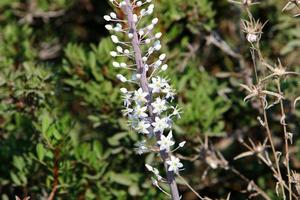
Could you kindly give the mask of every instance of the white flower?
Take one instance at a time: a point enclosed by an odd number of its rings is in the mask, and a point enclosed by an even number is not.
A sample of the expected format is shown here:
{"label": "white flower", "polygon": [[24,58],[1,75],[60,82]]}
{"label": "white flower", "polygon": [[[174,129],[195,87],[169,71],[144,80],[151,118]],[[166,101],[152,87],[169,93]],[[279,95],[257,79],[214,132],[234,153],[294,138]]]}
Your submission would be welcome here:
{"label": "white flower", "polygon": [[162,98],[157,97],[159,98],[156,98],[155,102],[154,102],[150,104],[152,105],[154,109],[153,108],[153,113],[157,113],[159,114],[164,111],[167,110],[166,103],[166,101],[161,99]]}
{"label": "white flower", "polygon": [[179,169],[183,167],[183,165],[180,161],[180,159],[174,156],[171,156],[171,159],[167,161],[167,163],[169,166],[168,171],[173,171],[174,173],[178,173]]}
{"label": "white flower", "polygon": [[139,121],[136,127],[134,128],[136,129],[138,133],[147,134],[149,134],[148,128],[150,127],[150,124],[144,121]]}
{"label": "white flower", "polygon": [[134,149],[136,153],[140,155],[144,153],[149,152],[149,150],[147,146],[146,145],[146,141],[144,140],[135,144],[136,148]]}
{"label": "white flower", "polygon": [[147,112],[146,114],[147,108],[146,106],[143,107],[139,105],[137,105],[134,110],[135,117],[136,116],[140,118],[144,118],[148,116]]}
{"label": "white flower", "polygon": [[137,8],[138,7],[142,6],[142,2],[140,1],[139,0],[136,4]]}
{"label": "white flower", "polygon": [[123,95],[124,106],[127,107],[131,105],[131,94],[126,93],[126,94]]}
{"label": "white flower", "polygon": [[122,110],[124,116],[128,116],[131,115],[132,111],[133,113],[133,109],[126,107],[126,108]]}
{"label": "white flower", "polygon": [[159,117],[155,117],[155,122],[152,123],[152,125],[154,128],[154,132],[161,132],[161,134],[164,130],[165,129],[169,127],[168,121],[167,118],[162,118],[160,119]]}
{"label": "white flower", "polygon": [[164,97],[168,99],[169,98],[173,98],[175,94],[175,91],[166,81],[164,85],[166,87],[162,89],[162,92],[166,94],[166,97]]}
{"label": "white flower", "polygon": [[146,98],[148,94],[147,92],[143,92],[142,88],[140,88],[134,92],[134,96],[133,99],[139,104],[147,102],[147,99]]}
{"label": "white flower", "polygon": [[162,133],[160,140],[158,141],[157,142],[158,146],[159,145],[160,150],[166,150],[168,152],[170,151],[170,147],[176,143],[171,139],[173,138],[172,133],[172,131],[170,131],[168,135],[167,136],[166,138]]}
{"label": "white flower", "polygon": [[178,106],[173,107],[175,106],[170,107],[174,110],[173,111],[171,115],[171,116],[175,116],[180,119],[181,117],[181,113],[180,115],[181,111],[180,110],[182,109],[178,108]]}
{"label": "white flower", "polygon": [[152,80],[152,82],[150,85],[149,83],[149,87],[152,88],[152,92],[155,93],[159,93],[165,85],[166,83],[166,81],[160,77],[154,77],[150,80]]}

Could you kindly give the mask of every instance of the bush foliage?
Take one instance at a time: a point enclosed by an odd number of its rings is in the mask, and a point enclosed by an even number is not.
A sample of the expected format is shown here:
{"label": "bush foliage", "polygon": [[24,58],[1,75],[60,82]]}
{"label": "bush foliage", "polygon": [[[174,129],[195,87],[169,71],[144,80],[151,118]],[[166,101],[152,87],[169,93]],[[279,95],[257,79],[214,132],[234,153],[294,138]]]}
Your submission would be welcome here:
{"label": "bush foliage", "polygon": [[[52,1],[40,0],[27,1],[15,0],[1,0],[0,5],[0,179],[0,198],[4,200],[11,199],[15,196],[29,196],[33,199],[47,199],[58,177],[56,199],[162,199],[163,195],[151,186],[151,180],[144,167],[145,160],[157,160],[152,154],[145,156],[136,155],[133,150],[135,144],[140,137],[130,129],[121,113],[122,105],[119,89],[123,85],[114,78],[119,71],[112,67],[112,60],[109,55],[113,45],[105,28],[102,16],[112,9],[105,0],[56,0]],[[243,15],[239,7],[234,6],[223,0],[218,1],[198,0],[155,0],[156,16],[161,20],[157,28],[163,33],[163,49],[169,56],[169,69],[167,74],[178,93],[177,100],[183,111],[182,117],[176,124],[175,131],[177,136],[187,141],[187,147],[182,150],[182,156],[198,155],[197,148],[205,134],[211,136],[213,141],[229,160],[239,153],[241,147],[235,140],[240,134],[262,139],[259,122],[255,120],[258,114],[251,104],[245,104],[239,84],[248,80],[251,75],[251,57],[248,52],[246,42],[240,31],[240,19]],[[270,58],[280,57],[284,63],[299,72],[300,62],[299,58],[300,34],[299,19],[292,19],[288,13],[280,13],[284,2],[267,0],[254,9],[254,13],[264,21],[269,20],[262,41],[263,54]],[[233,174],[229,175],[221,170],[209,172],[209,179],[204,182],[201,177],[205,167],[198,159],[196,162],[186,162],[184,175],[204,194],[216,198],[224,197],[228,192],[241,190],[240,179]],[[272,188],[271,173],[261,165],[248,158],[247,165],[241,166],[237,160],[232,163],[246,175],[257,181],[261,188]],[[299,79],[291,79],[283,84],[290,98],[294,98],[300,93]],[[243,56],[244,60],[213,44],[209,38],[227,42],[229,48],[234,52]],[[299,128],[299,111],[292,112],[288,119],[293,129]],[[294,169],[299,169],[299,155],[292,154],[292,164]],[[246,199],[245,195],[238,192],[232,192],[232,199]],[[187,188],[181,188],[186,199],[190,195]],[[214,183],[213,179],[218,176],[228,180],[224,183],[221,179]],[[299,145],[298,136],[295,132],[295,150]],[[275,134],[280,135],[280,127],[275,128]],[[275,191],[269,190],[269,195],[275,195]],[[227,184],[234,181],[238,184]]]}

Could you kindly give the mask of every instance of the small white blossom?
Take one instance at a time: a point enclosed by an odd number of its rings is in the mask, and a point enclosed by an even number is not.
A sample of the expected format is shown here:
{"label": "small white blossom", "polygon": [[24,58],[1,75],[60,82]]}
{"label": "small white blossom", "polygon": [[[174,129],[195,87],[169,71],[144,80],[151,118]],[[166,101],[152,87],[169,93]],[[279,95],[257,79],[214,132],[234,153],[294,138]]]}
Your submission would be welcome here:
{"label": "small white blossom", "polygon": [[147,108],[146,106],[143,107],[139,105],[137,105],[134,110],[135,117],[136,116],[140,118],[144,118],[149,116],[148,115],[147,112],[146,114]]}
{"label": "small white blossom", "polygon": [[157,113],[159,114],[166,110],[167,110],[166,103],[166,101],[161,99],[159,96],[157,99],[156,97],[156,100],[152,103],[151,104],[153,107],[153,113]]}
{"label": "small white blossom", "polygon": [[169,99],[167,98],[173,98],[175,94],[175,91],[174,90],[169,84],[165,83],[165,88],[162,89],[162,92],[166,94],[165,98]]}
{"label": "small white blossom", "polygon": [[183,165],[180,161],[180,159],[174,156],[171,156],[171,159],[167,161],[168,166],[169,164],[168,171],[173,171],[174,173],[178,173],[179,169],[183,167]]}
{"label": "small white blossom", "polygon": [[152,90],[152,93],[159,93],[163,88],[166,84],[166,81],[160,77],[154,77],[150,80],[152,81],[149,85],[149,86]]}
{"label": "small white blossom", "polygon": [[146,141],[144,140],[135,144],[136,148],[134,149],[136,153],[140,155],[144,153],[149,152],[149,149],[146,145]]}
{"label": "small white blossom", "polygon": [[136,127],[134,128],[136,129],[138,133],[147,134],[149,134],[148,128],[150,127],[150,124],[144,121],[139,121]]}
{"label": "small white blossom", "polygon": [[122,110],[124,116],[128,116],[131,115],[132,111],[133,113],[133,109],[126,107],[126,108]]}
{"label": "small white blossom", "polygon": [[151,124],[154,128],[154,132],[161,132],[161,134],[164,130],[165,129],[169,127],[168,121],[167,118],[163,118],[155,117],[155,122],[154,122]]}
{"label": "small white blossom", "polygon": [[146,96],[147,98],[148,93],[144,92],[143,92],[142,88],[140,88],[134,92],[134,96],[133,98],[136,102],[140,104],[143,103],[147,102]]}
{"label": "small white blossom", "polygon": [[158,141],[157,142],[158,146],[159,145],[160,150],[164,150],[168,152],[170,151],[170,147],[174,145],[176,143],[171,139],[173,138],[172,133],[172,131],[171,130],[167,136],[166,138],[162,133],[160,140]]}

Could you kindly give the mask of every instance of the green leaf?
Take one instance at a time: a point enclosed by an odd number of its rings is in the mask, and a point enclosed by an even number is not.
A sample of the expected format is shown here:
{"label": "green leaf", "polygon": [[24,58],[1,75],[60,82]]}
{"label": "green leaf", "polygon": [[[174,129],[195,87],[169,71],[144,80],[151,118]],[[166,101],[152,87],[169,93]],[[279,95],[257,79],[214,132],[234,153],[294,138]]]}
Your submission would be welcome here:
{"label": "green leaf", "polygon": [[42,133],[45,134],[46,134],[46,133],[50,126],[52,122],[52,120],[49,115],[48,113],[45,113],[42,118]]}
{"label": "green leaf", "polygon": [[20,180],[16,174],[12,172],[10,172],[10,177],[11,175],[12,180],[17,186],[21,186],[22,184]]}
{"label": "green leaf", "polygon": [[43,145],[44,144],[38,143],[40,144],[37,144],[36,148],[37,154],[39,161],[43,161],[44,157],[46,153],[46,151]]}

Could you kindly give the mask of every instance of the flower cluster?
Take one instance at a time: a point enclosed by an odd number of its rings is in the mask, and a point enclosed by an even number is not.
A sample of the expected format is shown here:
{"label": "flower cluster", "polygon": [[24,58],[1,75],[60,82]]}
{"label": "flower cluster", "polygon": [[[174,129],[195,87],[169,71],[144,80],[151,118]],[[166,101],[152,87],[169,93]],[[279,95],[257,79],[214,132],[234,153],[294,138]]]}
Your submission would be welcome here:
{"label": "flower cluster", "polygon": [[[124,100],[124,105],[123,114],[128,117],[131,127],[140,134],[149,137],[154,137],[158,140],[156,144],[157,148],[145,146],[145,141],[138,144],[136,150],[141,154],[158,148],[160,153],[164,152],[167,156],[164,161],[168,166],[167,171],[177,173],[183,166],[179,159],[170,154],[179,148],[184,146],[185,142],[180,143],[176,149],[171,150],[171,147],[175,144],[171,130],[173,119],[180,117],[180,109],[176,106],[172,106],[172,100],[174,99],[175,91],[169,84],[167,78],[160,76],[160,72],[167,70],[168,65],[164,63],[167,55],[158,53],[162,47],[159,39],[163,34],[159,32],[155,32],[155,27],[158,22],[157,18],[152,19],[148,25],[143,18],[152,14],[154,10],[154,5],[151,0],[137,1],[139,0],[124,0],[120,1],[114,0],[109,0],[115,7],[124,13],[125,19],[118,18],[117,14],[113,12],[103,18],[110,23],[105,26],[107,30],[113,32],[111,36],[112,42],[116,44],[116,50],[110,52],[111,56],[116,60],[112,63],[113,67],[133,71],[130,78],[118,73],[117,77],[121,82],[128,83],[132,83],[137,86],[134,91],[126,88],[121,88],[121,92]],[[148,170],[152,171],[158,177],[160,177],[157,170],[153,171],[154,168],[147,166]],[[168,131],[168,135],[164,136],[166,131]]]}

